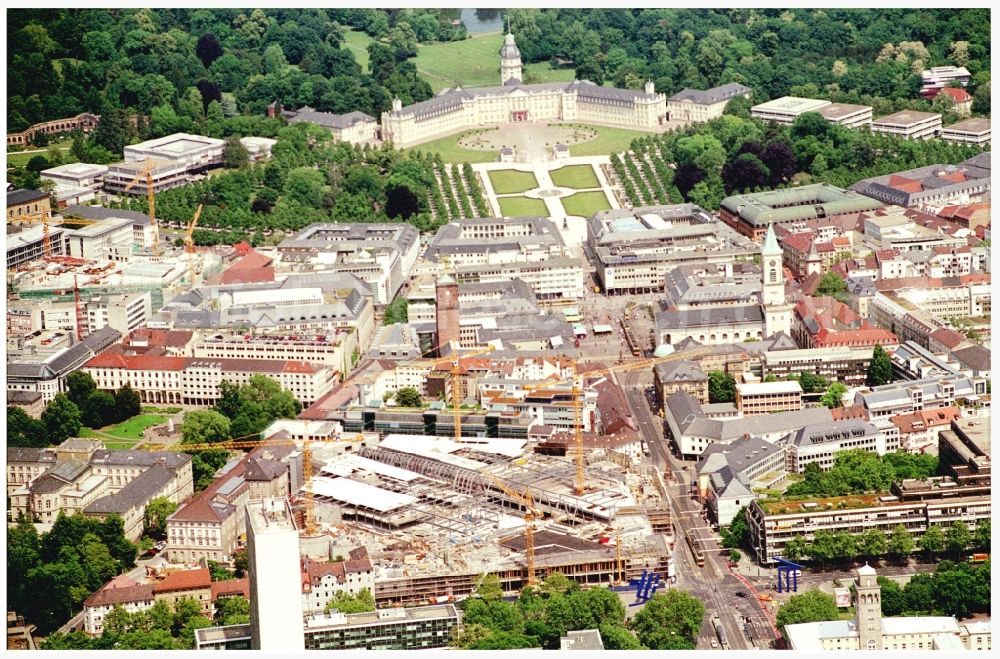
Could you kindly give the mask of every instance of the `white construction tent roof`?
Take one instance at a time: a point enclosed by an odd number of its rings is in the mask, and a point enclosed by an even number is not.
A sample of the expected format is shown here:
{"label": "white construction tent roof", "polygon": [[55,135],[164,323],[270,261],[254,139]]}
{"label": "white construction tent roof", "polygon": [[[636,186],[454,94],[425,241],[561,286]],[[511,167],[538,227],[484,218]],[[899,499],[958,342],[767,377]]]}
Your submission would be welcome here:
{"label": "white construction tent roof", "polygon": [[385,448],[431,458],[458,466],[477,470],[487,466],[483,463],[451,454],[462,449],[514,458],[522,456],[526,441],[514,438],[484,438],[466,437],[459,443],[452,439],[430,436],[417,435],[389,434],[379,444]]}
{"label": "white construction tent roof", "polygon": [[315,495],[326,497],[358,507],[371,509],[384,513],[410,505],[418,501],[415,497],[386,490],[347,478],[330,478],[319,476],[312,479],[312,490]]}
{"label": "white construction tent roof", "polygon": [[321,471],[346,478],[356,471],[368,471],[397,481],[410,482],[421,477],[418,473],[373,460],[354,454],[345,453],[337,456],[322,467]]}

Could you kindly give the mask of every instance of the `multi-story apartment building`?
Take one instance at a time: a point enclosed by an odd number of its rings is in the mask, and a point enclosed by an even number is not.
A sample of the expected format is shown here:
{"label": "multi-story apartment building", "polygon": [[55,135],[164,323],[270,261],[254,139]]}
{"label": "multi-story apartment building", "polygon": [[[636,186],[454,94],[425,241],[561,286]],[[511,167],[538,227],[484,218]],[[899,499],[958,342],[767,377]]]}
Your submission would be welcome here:
{"label": "multi-story apartment building", "polygon": [[736,383],[736,407],[738,412],[745,416],[751,416],[781,412],[793,411],[802,409],[802,389],[798,382],[794,380],[772,382]]}
{"label": "multi-story apartment building", "polygon": [[198,603],[201,607],[201,616],[211,619],[213,615],[212,582],[211,574],[207,566],[191,570],[182,570],[169,573],[165,578],[153,584],[154,601],[165,601],[173,608],[174,603],[182,599],[190,599]]}
{"label": "multi-story apartment building", "polygon": [[152,584],[140,584],[125,575],[121,576],[109,582],[85,600],[83,606],[83,628],[88,635],[95,636],[103,635],[105,618],[116,606],[122,608],[129,613],[136,613],[148,610],[154,605],[155,601]]}
{"label": "multi-story apartment building", "polygon": [[792,473],[803,473],[809,464],[817,464],[822,470],[828,470],[833,466],[839,453],[850,450],[864,450],[881,455],[898,450],[900,442],[898,428],[891,426],[881,429],[861,419],[847,419],[840,421],[806,426],[786,438],[784,442],[787,447],[787,470]]}
{"label": "multi-story apartment building", "polygon": [[724,110],[730,100],[739,97],[750,99],[752,90],[738,83],[729,83],[706,90],[698,90],[686,88],[667,99],[667,112],[669,121],[678,122],[707,122],[722,116]]}
{"label": "multi-story apartment building", "polygon": [[870,126],[871,131],[912,139],[927,139],[935,137],[942,127],[941,115],[937,113],[910,111],[901,111],[873,120]]}
{"label": "multi-story apartment building", "polygon": [[302,608],[305,613],[320,613],[339,591],[353,596],[365,588],[374,595],[374,570],[365,547],[358,547],[350,551],[347,559],[334,562],[318,562],[307,558],[303,559],[303,571]]}
{"label": "multi-story apartment building", "polygon": [[803,537],[810,541],[817,531],[845,532],[857,537],[872,528],[889,535],[895,527],[901,525],[914,536],[920,536],[931,524],[946,528],[954,521],[961,521],[971,527],[991,518],[991,502],[989,496],[932,498],[910,501],[900,500],[900,496],[871,494],[801,500],[755,500],[748,509],[747,518],[750,528],[750,542],[757,559],[762,563],[772,563],[775,556],[781,556],[787,542],[794,537]]}
{"label": "multi-story apartment building", "polygon": [[640,207],[599,212],[587,220],[587,242],[595,259],[596,275],[605,294],[617,294],[662,291],[666,274],[677,267],[685,264],[728,263],[740,260],[751,260],[759,250],[758,246],[738,235],[697,206],[690,204]]}

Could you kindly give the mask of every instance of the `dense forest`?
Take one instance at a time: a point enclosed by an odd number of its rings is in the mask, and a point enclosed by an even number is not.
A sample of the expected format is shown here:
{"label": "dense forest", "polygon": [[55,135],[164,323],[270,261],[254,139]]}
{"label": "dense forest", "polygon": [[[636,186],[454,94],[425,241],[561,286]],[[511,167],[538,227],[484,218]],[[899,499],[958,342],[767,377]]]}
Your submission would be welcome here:
{"label": "dense forest", "polygon": [[[216,100],[227,117],[239,113],[260,114],[275,97],[294,107],[304,104],[331,112],[364,111],[377,117],[397,94],[405,103],[429,98],[431,87],[418,77],[413,61],[419,43],[465,38],[465,30],[435,10],[317,9],[137,9],[39,9],[8,12],[8,130],[19,130],[33,123],[87,111],[103,114],[118,107],[146,115],[166,106],[195,120]],[[686,87],[705,88],[734,80],[752,87],[756,102],[792,93],[874,105],[877,115],[897,104],[918,106],[919,71],[928,66],[954,63],[969,68],[978,111],[989,112],[989,9],[737,9],[715,10],[671,9],[516,9],[508,14],[525,62],[554,61],[575,66],[577,77],[636,88],[650,78],[668,95]],[[370,73],[364,73],[343,40],[346,29],[362,30],[376,40],[369,45]]]}
{"label": "dense forest", "polygon": [[950,64],[966,66],[974,78],[969,91],[975,95],[978,112],[989,113],[990,22],[989,9],[739,9],[690,9],[607,9],[509,10],[510,22],[525,62],[537,62],[552,59],[573,62],[577,77],[639,89],[645,79],[655,80],[657,89],[670,95],[686,87],[702,89],[729,82],[740,82],[752,88],[756,103],[791,94],[873,105],[876,116],[895,109],[930,107],[930,102],[919,100],[920,71],[931,66]]}

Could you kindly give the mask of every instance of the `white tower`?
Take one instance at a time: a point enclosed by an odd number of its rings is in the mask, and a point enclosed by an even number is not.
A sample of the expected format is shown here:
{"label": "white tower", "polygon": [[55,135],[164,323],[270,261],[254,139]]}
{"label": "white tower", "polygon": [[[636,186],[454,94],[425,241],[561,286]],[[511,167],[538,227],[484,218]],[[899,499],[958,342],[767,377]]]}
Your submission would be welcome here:
{"label": "white tower", "polygon": [[247,502],[245,507],[250,599],[251,649],[275,652],[301,652],[304,648],[304,634],[301,595],[299,537],[292,511],[286,499],[279,497]]}
{"label": "white tower", "polygon": [[782,263],[782,252],[775,235],[773,225],[769,225],[762,251],[762,301],[764,320],[764,333],[766,338],[780,331],[790,335],[791,329],[791,306],[786,304],[785,297],[783,264]]}
{"label": "white tower", "polygon": [[857,628],[859,636],[859,650],[883,650],[882,616],[881,607],[881,593],[877,578],[876,570],[867,564],[857,569],[857,581],[856,585],[857,597]]}
{"label": "white tower", "polygon": [[522,68],[520,52],[516,45],[514,36],[509,31],[500,52],[501,84],[506,84],[509,80],[522,81]]}
{"label": "white tower", "polygon": [[813,274],[822,274],[822,261],[816,249],[815,240],[812,240],[808,253],[805,260],[805,272],[806,276]]}

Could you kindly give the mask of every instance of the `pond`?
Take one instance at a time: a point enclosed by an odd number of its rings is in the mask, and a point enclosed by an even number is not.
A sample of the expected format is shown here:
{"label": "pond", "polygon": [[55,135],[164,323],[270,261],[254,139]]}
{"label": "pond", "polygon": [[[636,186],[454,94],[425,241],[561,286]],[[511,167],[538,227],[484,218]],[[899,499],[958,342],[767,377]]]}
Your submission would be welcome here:
{"label": "pond", "polygon": [[503,25],[501,10],[497,8],[487,9],[478,9],[465,8],[461,9],[446,9],[441,11],[442,15],[450,20],[458,19],[463,22],[468,33],[472,35],[489,32],[502,31]]}

